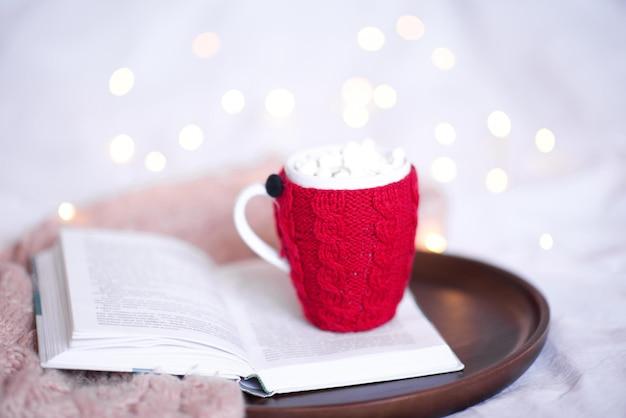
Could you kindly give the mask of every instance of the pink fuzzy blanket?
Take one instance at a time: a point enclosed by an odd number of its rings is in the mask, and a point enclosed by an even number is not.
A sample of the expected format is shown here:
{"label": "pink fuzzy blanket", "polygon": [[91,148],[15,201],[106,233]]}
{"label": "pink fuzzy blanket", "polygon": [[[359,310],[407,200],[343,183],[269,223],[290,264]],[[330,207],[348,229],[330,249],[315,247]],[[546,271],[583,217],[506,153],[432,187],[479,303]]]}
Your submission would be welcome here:
{"label": "pink fuzzy blanket", "polygon": [[[63,223],[55,217],[25,234],[15,245],[0,251],[0,417],[153,417],[239,417],[246,414],[243,397],[236,383],[218,378],[191,376],[182,379],[168,375],[67,371],[42,369],[39,363],[32,300],[32,289],[28,271],[28,263],[31,256],[54,242]],[[280,169],[277,161],[269,161],[254,169],[237,170],[172,184],[160,185],[79,208],[76,217],[69,223],[74,226],[91,226],[155,231],[176,236],[191,242],[211,255],[217,262],[224,263],[253,255],[236,234],[232,218],[233,203],[240,189],[253,181],[264,181],[267,175]],[[271,206],[269,200],[251,201],[250,224],[268,241],[277,243],[271,225]]]}

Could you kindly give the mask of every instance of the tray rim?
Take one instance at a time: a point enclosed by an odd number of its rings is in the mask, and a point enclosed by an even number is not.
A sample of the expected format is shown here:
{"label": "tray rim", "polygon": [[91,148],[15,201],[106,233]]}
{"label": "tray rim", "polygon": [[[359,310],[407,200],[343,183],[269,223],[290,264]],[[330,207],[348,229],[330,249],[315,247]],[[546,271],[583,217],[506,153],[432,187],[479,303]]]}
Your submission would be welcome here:
{"label": "tray rim", "polygon": [[[349,401],[342,403],[324,405],[292,406],[286,407],[245,404],[247,415],[252,417],[255,413],[275,415],[287,413],[291,416],[320,416],[331,413],[336,413],[342,416],[362,416],[354,413],[355,407],[366,410],[368,415],[377,415],[394,406],[397,412],[403,411],[411,416],[439,416],[454,413],[481,402],[495,395],[521,377],[538,357],[546,342],[550,326],[550,308],[544,295],[533,285],[519,276],[505,269],[482,260],[462,255],[448,253],[440,254],[420,251],[416,253],[414,264],[421,259],[437,259],[441,261],[450,260],[490,271],[497,276],[501,276],[521,289],[536,306],[538,317],[536,325],[522,343],[504,358],[480,370],[456,380],[436,386],[407,393],[369,400]],[[424,406],[423,401],[440,393],[469,388],[481,387],[481,390],[475,390],[459,402],[451,402],[445,410],[436,405],[430,410],[416,410],[412,405]],[[486,387],[475,382],[488,380],[492,383]],[[410,280],[415,278],[413,272]]]}

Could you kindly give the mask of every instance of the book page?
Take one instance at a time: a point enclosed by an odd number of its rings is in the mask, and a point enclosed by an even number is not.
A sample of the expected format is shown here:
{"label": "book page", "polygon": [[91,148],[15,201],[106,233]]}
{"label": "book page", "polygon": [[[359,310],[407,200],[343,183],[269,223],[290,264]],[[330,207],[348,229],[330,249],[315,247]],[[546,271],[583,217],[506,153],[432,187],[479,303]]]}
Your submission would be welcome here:
{"label": "book page", "polygon": [[[399,307],[395,318],[382,326],[370,331],[354,333],[339,333],[323,331],[312,325],[305,319],[288,275],[265,263],[252,262],[246,265],[240,265],[229,281],[231,294],[228,302],[237,306],[236,318],[252,362],[257,369],[274,368],[311,363],[342,361],[360,356],[375,355],[392,351],[414,351],[422,349],[440,348],[451,355],[451,360],[458,362],[444,341],[421,312],[408,292]],[[247,305],[242,303],[248,299]]]}
{"label": "book page", "polygon": [[187,244],[167,237],[130,232],[67,229],[62,232],[61,239],[71,304],[75,345],[80,347],[81,339],[104,338],[110,336],[144,337],[149,336],[186,340],[209,344],[240,354],[244,352],[236,328],[228,316],[229,312],[220,295],[218,281],[210,280],[215,267],[202,252]]}

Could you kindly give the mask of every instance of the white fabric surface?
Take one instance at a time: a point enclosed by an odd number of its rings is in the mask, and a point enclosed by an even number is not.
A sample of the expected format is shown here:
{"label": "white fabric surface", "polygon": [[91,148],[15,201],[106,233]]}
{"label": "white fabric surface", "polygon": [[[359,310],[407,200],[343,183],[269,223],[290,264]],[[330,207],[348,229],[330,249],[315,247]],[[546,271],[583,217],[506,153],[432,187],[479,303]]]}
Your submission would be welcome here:
{"label": "white fabric surface", "polygon": [[[460,417],[527,416],[624,416],[626,409],[626,284],[626,4],[616,0],[500,2],[482,1],[372,1],[312,2],[266,1],[92,2],[3,0],[0,4],[0,244],[8,245],[66,201],[80,204],[151,183],[197,175],[229,164],[253,162],[268,154],[286,155],[304,147],[371,138],[386,146],[402,146],[418,168],[423,184],[432,184],[446,199],[445,230],[449,253],[479,258],[513,271],[538,286],[550,303],[552,318],[548,343],[537,361],[518,381],[490,400],[455,415]],[[340,91],[344,80],[357,76],[394,87],[398,96],[396,105],[387,111],[373,108],[367,125],[351,129],[342,121]],[[294,113],[283,119],[270,117],[263,106],[266,95],[274,88],[287,88],[295,97]],[[135,158],[127,164],[114,164],[107,153],[110,139],[123,132],[135,139]],[[117,98],[108,91],[109,76],[118,68],[129,66],[135,74],[135,84],[128,94]],[[415,41],[403,40],[395,30],[396,19],[405,14],[415,15],[425,23],[424,37]],[[202,32],[216,32],[222,45],[217,53],[206,60],[193,55],[191,48],[194,38]],[[183,151],[176,140],[182,127],[193,122],[204,130],[204,144],[196,151]],[[385,46],[372,53],[358,47],[357,31],[370,24],[385,33]],[[443,155],[455,161],[458,175],[450,182],[438,183],[431,177],[430,164]],[[509,115],[513,128],[507,138],[494,138],[487,129],[487,116],[496,109]],[[247,101],[241,114],[229,115],[220,107],[221,96],[229,89],[241,89]],[[487,191],[484,175],[495,166],[508,172],[509,186],[502,194]],[[429,55],[443,45],[455,53],[456,66],[446,71],[435,68]],[[557,138],[553,152],[539,153],[533,138],[540,128],[549,128]],[[456,142],[447,146],[437,142],[432,131],[439,122],[448,122],[456,128]],[[157,174],[144,169],[143,156],[156,149],[167,157],[167,167]],[[542,233],[551,234],[555,247],[546,251],[538,245]]]}

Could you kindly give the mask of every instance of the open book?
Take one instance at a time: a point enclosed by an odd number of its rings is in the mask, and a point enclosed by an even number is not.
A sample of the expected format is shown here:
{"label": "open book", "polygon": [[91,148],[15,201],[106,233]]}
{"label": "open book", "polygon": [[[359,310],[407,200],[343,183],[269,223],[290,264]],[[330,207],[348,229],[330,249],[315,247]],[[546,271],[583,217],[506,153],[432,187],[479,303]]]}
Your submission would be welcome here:
{"label": "open book", "polygon": [[33,257],[33,276],[35,287],[36,321],[42,367],[65,369],[216,375],[238,380],[244,391],[260,396],[399,379],[461,370],[463,365],[418,308],[408,290],[393,320],[377,329],[358,333],[335,333],[320,330],[307,322],[303,316],[288,275],[258,259],[236,263],[223,267],[216,266],[203,252],[186,243],[167,236],[137,232],[88,229],[63,229],[57,245]]}

